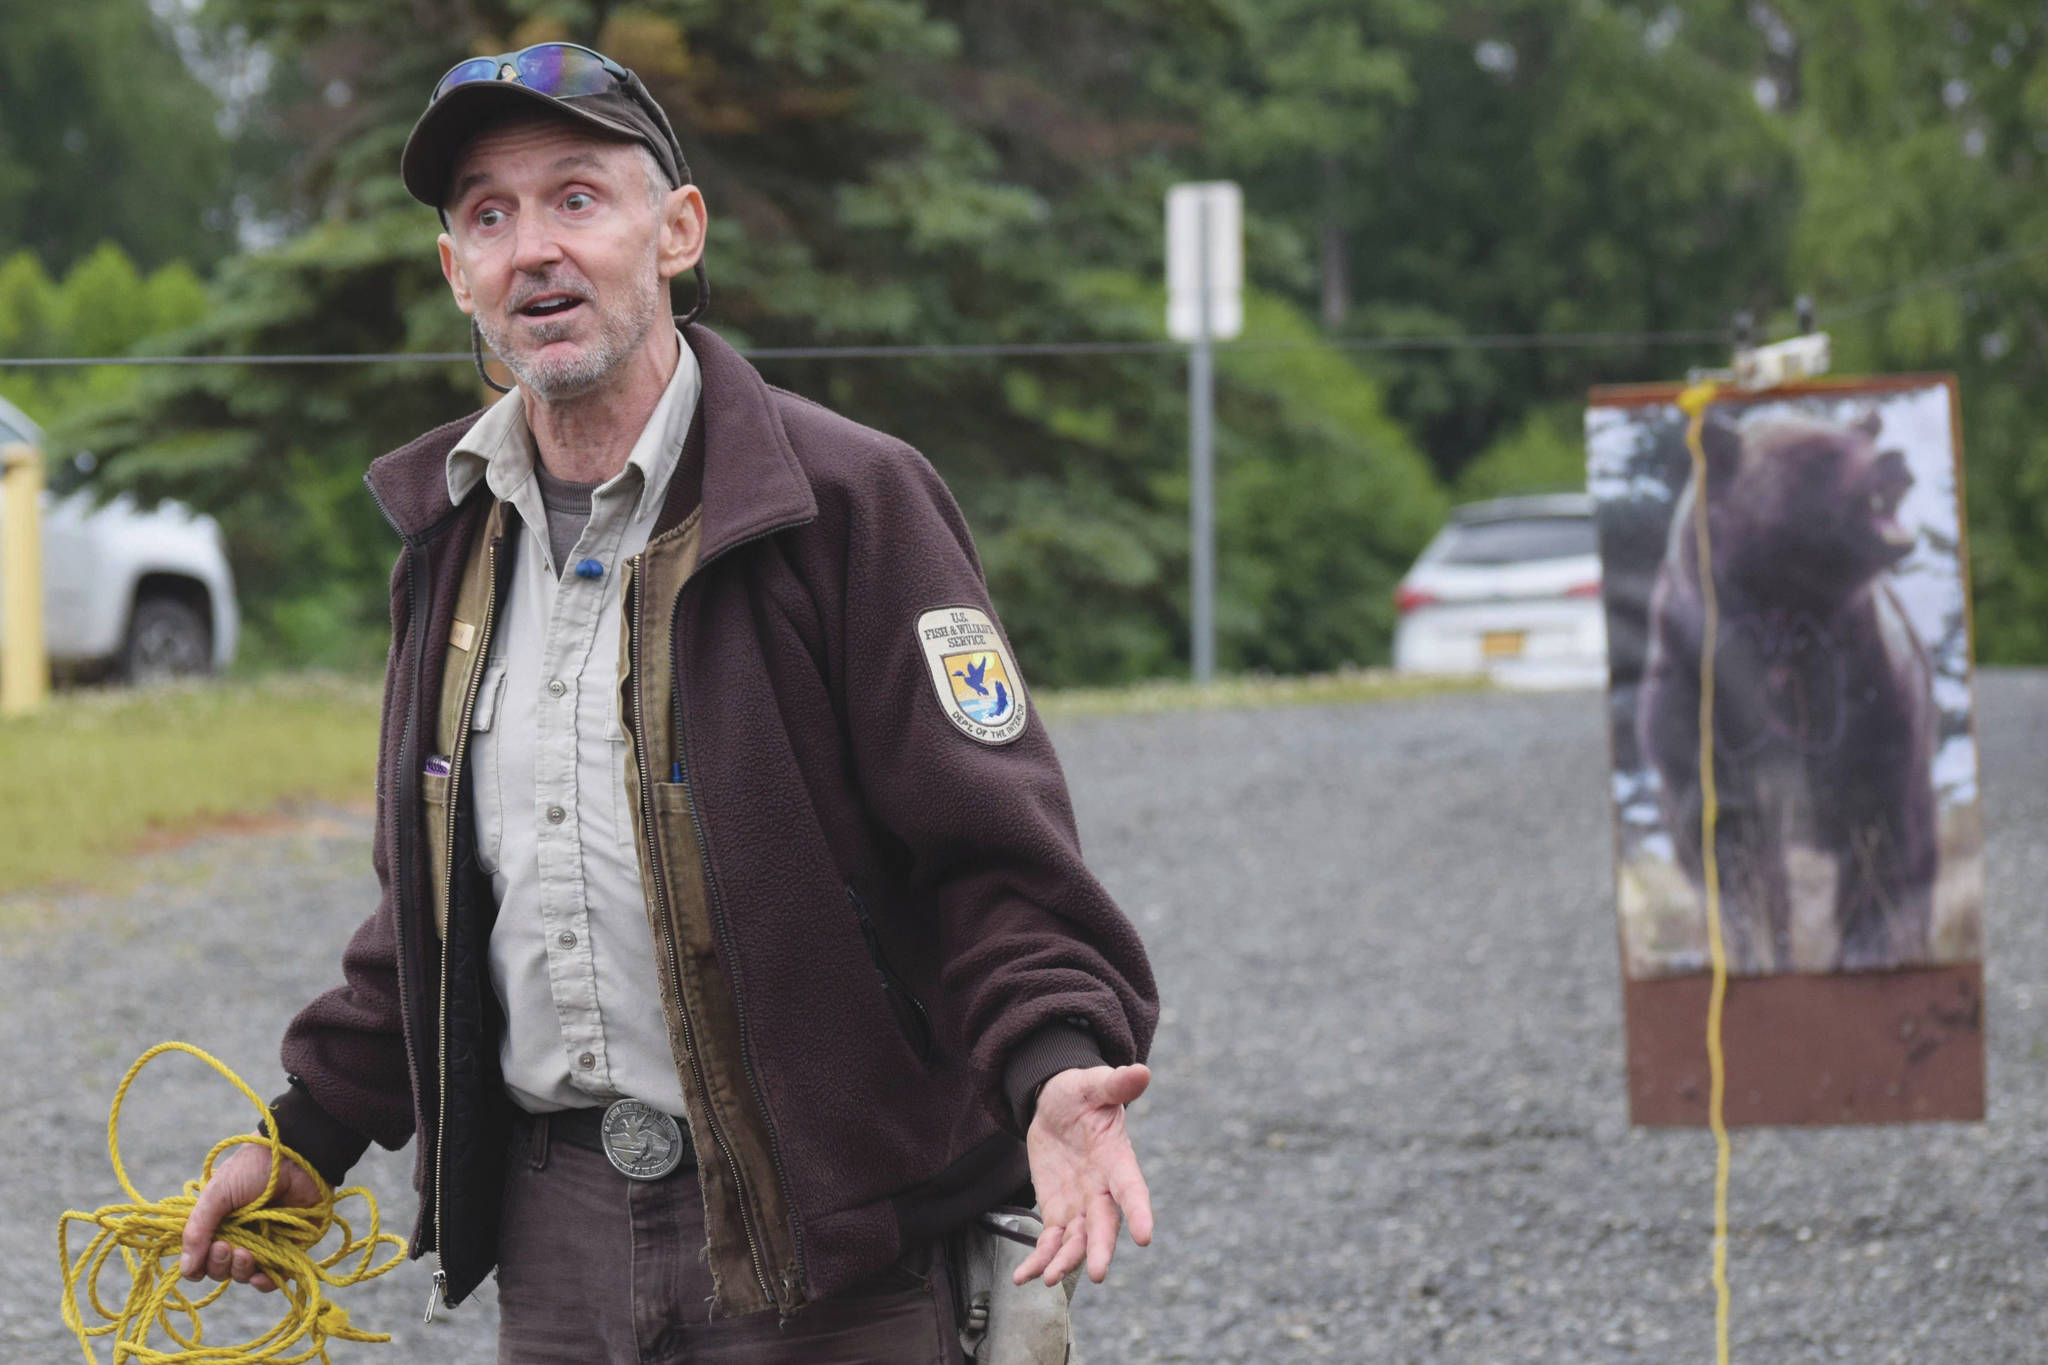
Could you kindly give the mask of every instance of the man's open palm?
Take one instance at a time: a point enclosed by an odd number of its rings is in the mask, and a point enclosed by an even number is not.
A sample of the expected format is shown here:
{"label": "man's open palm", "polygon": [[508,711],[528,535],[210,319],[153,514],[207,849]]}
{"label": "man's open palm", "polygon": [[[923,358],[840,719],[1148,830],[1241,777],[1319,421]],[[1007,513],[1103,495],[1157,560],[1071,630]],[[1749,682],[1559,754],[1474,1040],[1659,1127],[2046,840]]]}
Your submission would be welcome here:
{"label": "man's open palm", "polygon": [[1090,1280],[1100,1283],[1107,1273],[1123,1218],[1128,1218],[1134,1243],[1148,1246],[1153,1232],[1149,1195],[1126,1130],[1124,1106],[1138,1098],[1149,1084],[1150,1072],[1143,1064],[1068,1070],[1055,1075],[1042,1087],[1026,1141],[1031,1177],[1046,1224],[1039,1243],[1013,1276],[1019,1285],[1040,1274],[1048,1285],[1056,1284],[1085,1259]]}

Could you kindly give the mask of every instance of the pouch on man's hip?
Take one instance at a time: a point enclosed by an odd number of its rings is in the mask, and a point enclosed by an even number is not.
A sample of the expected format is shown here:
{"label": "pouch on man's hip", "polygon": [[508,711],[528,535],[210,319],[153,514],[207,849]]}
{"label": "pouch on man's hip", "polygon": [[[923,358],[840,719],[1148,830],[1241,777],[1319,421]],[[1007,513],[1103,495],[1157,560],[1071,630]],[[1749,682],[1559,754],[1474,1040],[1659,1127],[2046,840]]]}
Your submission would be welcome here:
{"label": "pouch on man's hip", "polygon": [[1031,1253],[1044,1229],[1041,1217],[1033,1210],[1004,1206],[989,1211],[949,1236],[947,1251],[953,1262],[962,1348],[972,1365],[1072,1365],[1070,1302],[1081,1272],[1078,1267],[1054,1287],[1036,1278],[1020,1286],[1013,1283],[1014,1271]]}

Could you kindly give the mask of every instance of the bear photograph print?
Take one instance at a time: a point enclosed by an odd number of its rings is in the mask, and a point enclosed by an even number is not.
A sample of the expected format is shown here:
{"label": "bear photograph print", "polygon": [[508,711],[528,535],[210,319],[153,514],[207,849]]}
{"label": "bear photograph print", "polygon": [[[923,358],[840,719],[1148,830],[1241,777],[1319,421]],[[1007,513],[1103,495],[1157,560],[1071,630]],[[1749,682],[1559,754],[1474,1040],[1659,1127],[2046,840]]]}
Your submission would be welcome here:
{"label": "bear photograph print", "polygon": [[[1588,485],[1597,505],[1610,659],[1610,713],[1620,929],[1625,973],[1631,981],[1704,971],[1708,963],[1702,832],[1702,686],[1709,607],[1715,611],[1711,731],[1723,942],[1730,971],[1740,975],[1858,972],[1980,961],[1983,832],[1972,711],[1970,630],[1954,380],[1943,376],[1813,385],[1755,395],[1724,391],[1707,408],[1699,437],[1705,477],[1698,483],[1675,388],[1597,390],[1587,415]],[[1705,501],[1710,563],[1700,562],[1695,511]]]}

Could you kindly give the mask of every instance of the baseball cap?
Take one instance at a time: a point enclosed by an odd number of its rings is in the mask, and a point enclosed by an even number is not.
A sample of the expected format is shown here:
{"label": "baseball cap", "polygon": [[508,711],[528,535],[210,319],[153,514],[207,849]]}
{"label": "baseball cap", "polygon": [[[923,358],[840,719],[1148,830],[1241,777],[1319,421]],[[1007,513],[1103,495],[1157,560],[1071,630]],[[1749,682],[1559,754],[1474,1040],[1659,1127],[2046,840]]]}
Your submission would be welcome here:
{"label": "baseball cap", "polygon": [[569,43],[545,43],[497,56],[467,59],[443,76],[430,103],[411,130],[401,156],[401,179],[411,196],[433,208],[442,209],[456,159],[469,140],[496,122],[525,113],[551,112],[581,124],[598,135],[637,142],[650,149],[674,188],[690,182],[691,175],[666,117],[635,73],[596,51]]}

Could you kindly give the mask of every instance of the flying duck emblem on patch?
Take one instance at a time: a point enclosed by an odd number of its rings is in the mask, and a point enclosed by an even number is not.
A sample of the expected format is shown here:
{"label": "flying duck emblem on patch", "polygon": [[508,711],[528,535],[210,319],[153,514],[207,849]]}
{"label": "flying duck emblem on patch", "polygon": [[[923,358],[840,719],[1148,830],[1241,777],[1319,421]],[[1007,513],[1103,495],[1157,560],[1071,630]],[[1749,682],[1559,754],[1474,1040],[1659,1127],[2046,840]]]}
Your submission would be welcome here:
{"label": "flying duck emblem on patch", "polygon": [[986,614],[972,607],[946,607],[925,612],[917,620],[917,635],[926,658],[941,709],[954,726],[973,739],[993,746],[1007,743],[1022,735],[1026,722],[1026,705],[1018,673],[998,632]]}

